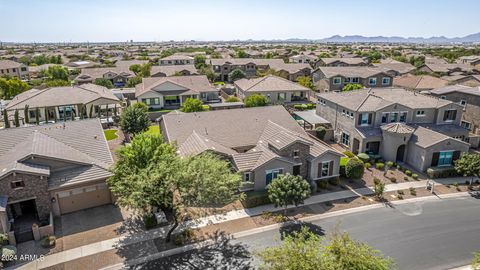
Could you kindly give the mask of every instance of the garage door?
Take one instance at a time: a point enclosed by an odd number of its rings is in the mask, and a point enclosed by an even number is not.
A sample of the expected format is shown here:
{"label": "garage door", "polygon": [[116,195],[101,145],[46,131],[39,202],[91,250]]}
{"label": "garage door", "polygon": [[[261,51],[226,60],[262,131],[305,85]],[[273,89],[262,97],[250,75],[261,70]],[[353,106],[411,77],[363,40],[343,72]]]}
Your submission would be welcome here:
{"label": "garage door", "polygon": [[97,185],[79,188],[74,189],[60,192],[58,194],[59,205],[61,214],[64,214],[84,209],[103,205],[111,203],[111,195],[109,190],[106,184]]}

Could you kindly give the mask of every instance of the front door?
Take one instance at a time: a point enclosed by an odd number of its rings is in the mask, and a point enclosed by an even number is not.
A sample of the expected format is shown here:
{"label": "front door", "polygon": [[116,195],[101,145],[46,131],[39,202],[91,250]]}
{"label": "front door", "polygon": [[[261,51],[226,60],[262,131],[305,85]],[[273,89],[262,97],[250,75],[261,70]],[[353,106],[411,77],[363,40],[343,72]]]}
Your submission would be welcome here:
{"label": "front door", "polygon": [[405,145],[402,145],[398,147],[396,157],[396,161],[404,162],[405,149]]}
{"label": "front door", "polygon": [[293,169],[292,174],[295,175],[295,176],[300,174],[300,165],[297,165],[293,166]]}

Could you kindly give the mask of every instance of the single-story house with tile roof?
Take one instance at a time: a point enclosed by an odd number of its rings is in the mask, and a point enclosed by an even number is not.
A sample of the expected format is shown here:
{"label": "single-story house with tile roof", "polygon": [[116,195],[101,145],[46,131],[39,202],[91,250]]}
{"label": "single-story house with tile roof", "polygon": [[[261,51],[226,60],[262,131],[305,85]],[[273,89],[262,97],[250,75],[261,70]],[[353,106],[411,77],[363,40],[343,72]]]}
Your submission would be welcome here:
{"label": "single-story house with tile roof", "polygon": [[9,232],[12,224],[16,234],[31,231],[33,223],[39,224],[49,218],[50,214],[60,215],[84,209],[111,203],[113,199],[105,180],[113,174],[108,170],[114,162],[105,138],[99,118],[86,120],[0,130],[0,195],[7,198],[7,204],[3,212],[0,209],[0,218],[1,232]]}
{"label": "single-story house with tile roof", "polygon": [[111,81],[114,86],[118,87],[122,87],[126,84],[128,79],[136,76],[135,73],[129,70],[129,67],[125,66],[120,67],[116,67],[94,68],[88,68],[82,69],[81,73],[75,78],[75,82],[79,84],[89,83],[93,83],[97,79],[106,79]]}
{"label": "single-story house with tile roof", "polygon": [[250,95],[255,94],[261,94],[267,97],[271,103],[277,104],[280,103],[286,103],[298,101],[305,101],[309,99],[310,93],[311,90],[299,84],[277,76],[272,75],[268,75],[263,77],[252,79],[241,79],[234,82],[238,98],[244,99]]}
{"label": "single-story house with tile roof", "polygon": [[162,116],[159,121],[162,134],[167,142],[175,142],[178,146],[178,154],[182,156],[197,155],[206,151],[213,152],[229,160],[235,169],[241,173],[244,181],[241,190],[263,190],[275,178],[280,174],[288,173],[301,176],[312,182],[330,179],[339,175],[339,160],[342,155],[326,144],[308,135],[282,106],[267,106],[265,107],[248,108],[190,113],[170,113]]}
{"label": "single-story house with tile roof", "polygon": [[319,59],[315,62],[314,67],[317,68],[323,66],[336,67],[357,66],[366,66],[370,65],[362,58],[358,57],[341,57],[339,58],[321,58]]}
{"label": "single-story house with tile roof", "polygon": [[446,80],[439,78],[427,75],[421,75],[419,76],[410,74],[400,77],[395,77],[393,80],[393,86],[405,88],[411,90],[422,91],[447,86],[449,82]]}
{"label": "single-story house with tile roof", "polygon": [[[61,120],[69,120],[82,118],[79,112],[83,112],[83,118],[89,118],[98,117],[102,119],[110,117],[115,113],[116,108],[120,109],[120,100],[108,89],[102,86],[91,84],[84,84],[77,86],[53,87],[40,90],[38,89],[32,89],[24,92],[14,97],[6,107],[8,114],[13,116],[15,110],[19,110],[19,115],[23,117],[24,115],[25,106],[28,106],[29,112],[29,123],[36,123],[37,119],[37,112],[39,122],[47,122]],[[11,126],[15,126],[12,122]]]}
{"label": "single-story house with tile roof", "polygon": [[143,102],[151,108],[155,108],[176,109],[182,106],[183,102],[188,98],[194,98],[199,99],[206,103],[219,101],[219,94],[217,89],[212,86],[205,75],[196,75],[192,76],[180,76],[143,78],[143,82],[135,86],[135,96],[139,102]]}

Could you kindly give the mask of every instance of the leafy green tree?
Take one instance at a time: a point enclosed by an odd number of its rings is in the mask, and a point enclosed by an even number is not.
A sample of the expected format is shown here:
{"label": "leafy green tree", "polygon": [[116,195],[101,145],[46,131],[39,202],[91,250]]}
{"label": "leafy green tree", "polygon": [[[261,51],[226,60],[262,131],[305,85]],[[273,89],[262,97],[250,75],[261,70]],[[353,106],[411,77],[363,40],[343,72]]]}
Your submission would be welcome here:
{"label": "leafy green tree", "polygon": [[315,136],[321,140],[323,140],[326,134],[326,128],[322,126],[320,126],[315,129],[316,134],[317,135]]}
{"label": "leafy green tree", "polygon": [[235,69],[229,73],[228,76],[229,80],[231,81],[235,81],[246,77],[246,76],[245,72],[240,69]]}
{"label": "leafy green tree", "polygon": [[182,109],[180,109],[184,112],[199,112],[204,110],[202,101],[194,98],[187,98],[183,104]]}
{"label": "leafy green tree", "polygon": [[212,68],[207,66],[208,67],[203,67],[199,69],[199,74],[207,76],[208,80],[211,82],[215,81],[216,76]]}
{"label": "leafy green tree", "polygon": [[275,207],[284,207],[284,214],[286,215],[288,205],[293,205],[298,206],[299,204],[303,204],[304,200],[309,197],[310,193],[310,186],[307,181],[300,176],[295,176],[288,173],[284,175],[281,175],[272,181],[267,187],[269,200],[273,203]]}
{"label": "leafy green tree", "polygon": [[114,88],[114,86],[112,82],[112,81],[109,80],[104,78],[97,78],[96,80],[95,78],[94,84],[106,87],[106,88],[110,89]]}
{"label": "leafy green tree", "polygon": [[48,80],[45,82],[45,86],[48,87],[60,87],[69,86],[72,84],[68,81],[62,80]]}
{"label": "leafy green tree", "polygon": [[131,71],[135,73],[136,74],[140,73],[141,69],[141,65],[139,64],[134,64],[130,66],[129,69]]}
{"label": "leafy green tree", "polygon": [[237,50],[236,53],[236,57],[239,58],[248,58],[249,56],[245,51],[240,49],[241,50]]}
{"label": "leafy green tree", "polygon": [[349,159],[346,165],[345,170],[346,177],[352,179],[359,179],[363,177],[365,167],[364,166],[362,162],[356,158],[353,158]]}
{"label": "leafy green tree", "polygon": [[361,84],[352,83],[345,85],[342,90],[343,91],[349,91],[362,89],[365,87]]}
{"label": "leafy green tree", "polygon": [[218,52],[213,52],[210,54],[210,58],[213,59],[221,59],[222,57],[220,53]]}
{"label": "leafy green tree", "polygon": [[455,169],[457,172],[465,177],[471,177],[473,182],[473,177],[479,177],[480,175],[480,154],[469,153],[466,153],[462,154],[461,158],[455,161],[454,160],[454,165]]}
{"label": "leafy green tree", "polygon": [[206,67],[206,57],[202,55],[196,55],[194,58],[194,65],[196,69],[200,69]]}
{"label": "leafy green tree", "polygon": [[55,66],[50,66],[45,70],[42,71],[44,76],[47,77],[47,80],[59,80],[68,81],[68,79],[69,73],[67,68],[57,65],[53,65]]}
{"label": "leafy green tree", "polygon": [[239,98],[234,96],[231,96],[229,97],[224,101],[228,103],[236,102],[240,102],[240,99]]}
{"label": "leafy green tree", "polygon": [[248,107],[256,107],[265,106],[268,104],[268,100],[266,96],[259,94],[253,94],[249,96],[247,96],[244,100],[245,106]]}
{"label": "leafy green tree", "polygon": [[478,251],[473,253],[474,256],[471,263],[471,268],[477,270],[475,269],[480,269],[480,251]]}
{"label": "leafy green tree", "polygon": [[21,93],[30,89],[30,87],[27,83],[22,81],[18,78],[17,77],[7,78],[1,78],[0,76],[0,98],[7,99],[11,99],[15,96]]}
{"label": "leafy green tree", "polygon": [[146,131],[149,127],[151,122],[148,113],[148,109],[143,108],[139,105],[135,106],[137,104],[126,107],[128,108],[124,109],[120,117],[120,125],[123,130],[128,133],[134,135]]}
{"label": "leafy green tree", "polygon": [[126,85],[126,87],[133,88],[137,85],[141,83],[142,83],[142,78],[137,76],[135,77],[128,78]]}
{"label": "leafy green tree", "polygon": [[308,227],[302,227],[300,231],[288,235],[284,235],[283,241],[274,247],[269,247],[257,254],[262,262],[262,269],[275,270],[291,269],[320,270],[354,269],[377,270],[388,270],[395,269],[395,265],[392,259],[386,257],[380,252],[374,249],[365,243],[359,242],[351,239],[347,232],[339,233],[337,229],[326,237],[320,236],[308,230]]}
{"label": "leafy green tree", "polygon": [[312,80],[309,76],[302,76],[297,78],[297,82],[301,85],[312,90],[315,90],[315,86]]}

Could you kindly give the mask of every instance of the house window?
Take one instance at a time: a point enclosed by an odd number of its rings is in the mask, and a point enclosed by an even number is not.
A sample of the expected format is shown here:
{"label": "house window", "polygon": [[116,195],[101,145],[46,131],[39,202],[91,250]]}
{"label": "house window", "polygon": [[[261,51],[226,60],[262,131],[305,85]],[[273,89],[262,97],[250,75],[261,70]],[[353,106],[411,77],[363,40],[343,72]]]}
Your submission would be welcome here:
{"label": "house window", "polygon": [[142,102],[148,106],[153,105],[159,105],[160,103],[160,99],[158,98],[148,98],[146,99],[142,99]]}
{"label": "house window", "polygon": [[417,112],[416,110],[416,115],[417,117],[421,117],[425,116],[425,111],[423,110],[418,110]]}
{"label": "house window", "polygon": [[29,116],[31,119],[36,118],[36,111],[34,110],[29,110]]}
{"label": "house window", "polygon": [[445,100],[446,100],[446,96],[443,95],[439,98]]}
{"label": "house window", "polygon": [[463,107],[466,107],[467,104],[466,100],[461,100],[460,103]]}
{"label": "house window", "polygon": [[456,118],[456,116],[457,110],[451,109],[453,110],[446,110],[444,113],[444,115],[443,120],[446,121],[450,122],[455,120]]}
{"label": "house window", "polygon": [[377,83],[377,78],[373,77],[370,77],[369,80],[369,85],[376,85]]}
{"label": "house window", "polygon": [[407,120],[407,112],[402,112],[400,113],[399,122],[405,123]]}
{"label": "house window", "polygon": [[453,155],[453,151],[441,151],[439,155],[438,166],[448,166],[452,164]]}
{"label": "house window", "polygon": [[390,121],[389,121],[390,123],[397,122],[398,113],[394,112],[395,113],[391,113],[390,116]]}
{"label": "house window", "polygon": [[389,113],[382,113],[382,118],[381,123],[387,123],[389,118]]}
{"label": "house window", "polygon": [[462,120],[461,125],[462,127],[468,130],[471,130],[471,123],[463,121]]}
{"label": "house window", "polygon": [[345,109],[342,109],[342,115],[345,115],[346,112]]}
{"label": "house window", "polygon": [[365,126],[370,124],[369,121],[369,115],[371,114],[367,113],[362,113],[361,116],[360,124],[361,126]]}
{"label": "house window", "polygon": [[245,172],[244,175],[244,181],[246,182],[250,182],[251,180],[251,172]]}
{"label": "house window", "polygon": [[266,170],[266,185],[268,185],[276,178],[281,174],[283,173],[283,168],[279,168],[279,169]]}
{"label": "house window", "polygon": [[334,85],[338,85],[341,84],[341,77],[334,77],[333,79],[333,83]]}
{"label": "house window", "polygon": [[348,133],[342,132],[341,141],[342,144],[348,146],[349,146],[349,144],[350,140],[349,142],[350,137]]}
{"label": "house window", "polygon": [[298,158],[299,156],[299,150],[294,150],[293,152],[293,156],[294,158]]}
{"label": "house window", "polygon": [[353,77],[355,78],[351,78],[351,82],[354,83],[359,83],[359,78],[357,77]]}
{"label": "house window", "polygon": [[27,68],[26,67],[22,67],[21,70],[21,71],[25,72],[23,71],[27,71]]}
{"label": "house window", "polygon": [[16,180],[11,182],[11,187],[12,189],[16,189],[25,187],[25,184],[23,180]]}
{"label": "house window", "polygon": [[329,171],[330,163],[329,161],[327,162],[322,162],[321,165],[321,173],[320,177],[324,177],[329,176]]}
{"label": "house window", "polygon": [[354,118],[354,113],[352,112],[350,112],[350,118]]}
{"label": "house window", "polygon": [[389,85],[390,83],[390,78],[388,77],[383,77],[382,80],[382,85]]}
{"label": "house window", "polygon": [[286,100],[286,93],[278,93],[278,99],[279,101],[283,101]]}

